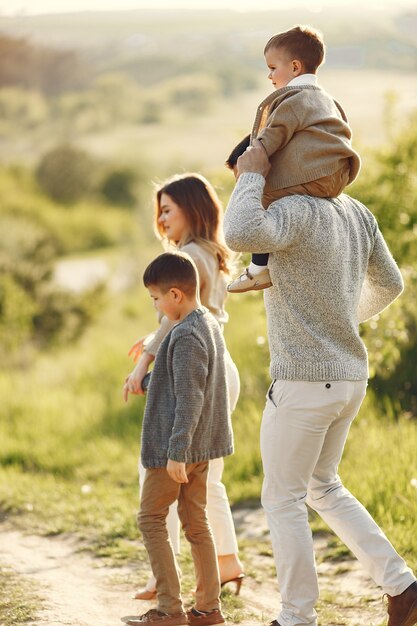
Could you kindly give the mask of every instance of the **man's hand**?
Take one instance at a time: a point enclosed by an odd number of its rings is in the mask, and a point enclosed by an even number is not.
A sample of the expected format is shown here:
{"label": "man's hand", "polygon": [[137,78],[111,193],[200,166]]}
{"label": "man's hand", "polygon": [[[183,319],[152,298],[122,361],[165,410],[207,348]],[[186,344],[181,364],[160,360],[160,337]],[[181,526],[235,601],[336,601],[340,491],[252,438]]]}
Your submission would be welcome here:
{"label": "man's hand", "polygon": [[262,144],[259,140],[255,139],[253,145],[246,149],[246,151],[237,159],[237,172],[236,179],[243,173],[249,172],[254,173],[259,173],[265,178],[269,172],[270,164],[267,154]]}
{"label": "man's hand", "polygon": [[173,480],[178,483],[189,483],[188,478],[186,472],[186,466],[184,462],[178,462],[168,459],[166,468],[169,476]]}

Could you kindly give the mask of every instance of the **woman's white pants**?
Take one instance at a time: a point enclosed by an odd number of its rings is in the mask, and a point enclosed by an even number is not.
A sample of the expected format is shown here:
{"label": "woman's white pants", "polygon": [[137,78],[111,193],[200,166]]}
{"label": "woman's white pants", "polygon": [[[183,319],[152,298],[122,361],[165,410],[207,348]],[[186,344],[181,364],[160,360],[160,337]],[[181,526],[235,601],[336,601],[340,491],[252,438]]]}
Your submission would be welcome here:
{"label": "woman's white pants", "polygon": [[[209,461],[209,467],[207,489],[207,513],[218,555],[237,554],[238,547],[233,520],[225,486],[221,481],[224,465],[223,457]],[[226,351],[226,372],[229,394],[229,404],[231,412],[234,410],[239,396],[240,386],[239,373],[228,351]],[[175,553],[180,553],[180,525],[177,513],[177,506],[175,502],[170,508],[166,521],[168,533]],[[146,470],[139,461],[139,476],[140,488],[142,488]]]}
{"label": "woman's white pants", "polygon": [[318,585],[311,530],[309,526],[306,503],[315,510],[350,549],[377,584],[389,595],[401,594],[416,579],[367,511],[342,484],[337,472],[350,426],[359,409],[366,392],[366,381],[309,382],[277,380],[273,382],[268,392],[261,427],[261,452],[264,471],[262,502],[268,521],[283,608],[276,619],[281,626],[317,626],[315,607],[318,597]]}

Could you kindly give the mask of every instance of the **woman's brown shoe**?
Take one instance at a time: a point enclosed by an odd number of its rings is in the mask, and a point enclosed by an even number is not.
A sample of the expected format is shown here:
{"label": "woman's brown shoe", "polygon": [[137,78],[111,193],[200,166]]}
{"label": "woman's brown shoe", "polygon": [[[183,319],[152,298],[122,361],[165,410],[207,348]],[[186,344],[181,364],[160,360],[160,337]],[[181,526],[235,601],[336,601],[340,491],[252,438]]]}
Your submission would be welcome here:
{"label": "woman's brown shoe", "polygon": [[221,583],[221,587],[223,588],[226,584],[233,583],[236,585],[235,591],[235,595],[237,596],[239,595],[243,580],[245,578],[245,574],[242,573],[235,577],[231,579],[226,580],[222,582]]}

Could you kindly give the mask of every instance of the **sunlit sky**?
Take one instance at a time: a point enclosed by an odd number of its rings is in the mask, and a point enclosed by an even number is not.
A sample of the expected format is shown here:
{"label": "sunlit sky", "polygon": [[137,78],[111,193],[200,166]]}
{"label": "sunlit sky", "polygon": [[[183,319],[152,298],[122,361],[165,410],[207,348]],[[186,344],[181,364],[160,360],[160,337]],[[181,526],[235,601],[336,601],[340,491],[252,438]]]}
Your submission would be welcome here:
{"label": "sunlit sky", "polygon": [[[96,11],[148,9],[229,9],[243,11],[253,10],[284,9],[295,7],[304,7],[319,10],[326,7],[356,7],[363,6],[363,0],[0,0],[0,14],[11,15],[21,13],[33,14],[71,12],[78,11]],[[377,0],[366,0],[366,7],[381,10],[389,10],[401,8],[417,8],[417,0]]]}

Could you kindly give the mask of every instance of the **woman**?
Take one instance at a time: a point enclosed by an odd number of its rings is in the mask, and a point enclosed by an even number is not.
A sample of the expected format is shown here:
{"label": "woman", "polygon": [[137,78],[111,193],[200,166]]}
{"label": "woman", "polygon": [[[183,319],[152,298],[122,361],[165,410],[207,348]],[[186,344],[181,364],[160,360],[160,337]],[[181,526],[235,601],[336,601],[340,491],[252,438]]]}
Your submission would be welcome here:
{"label": "woman", "polygon": [[[222,232],[222,206],[214,189],[205,178],[197,174],[185,174],[174,177],[161,186],[156,193],[156,230],[161,239],[167,240],[169,244],[189,254],[195,262],[199,275],[201,303],[208,308],[222,326],[229,320],[224,308],[230,253],[223,241]],[[217,550],[221,583],[235,582],[237,595],[244,577],[242,564],[239,559],[237,541],[225,487],[221,481],[224,465],[223,458],[210,461],[208,478],[207,511]],[[173,325],[167,318],[161,318],[159,330],[137,342],[130,351],[138,361],[136,367],[127,379],[129,391],[143,395],[142,382],[155,356],[160,344]],[[228,352],[227,355],[227,372],[231,412],[235,407],[239,393],[239,373]],[[167,519],[168,532],[175,551],[179,553],[179,522],[173,505]],[[144,589],[136,592],[135,599],[151,599],[156,596],[155,580],[152,576]],[[144,477],[144,470],[140,465],[139,472],[141,483]]]}

